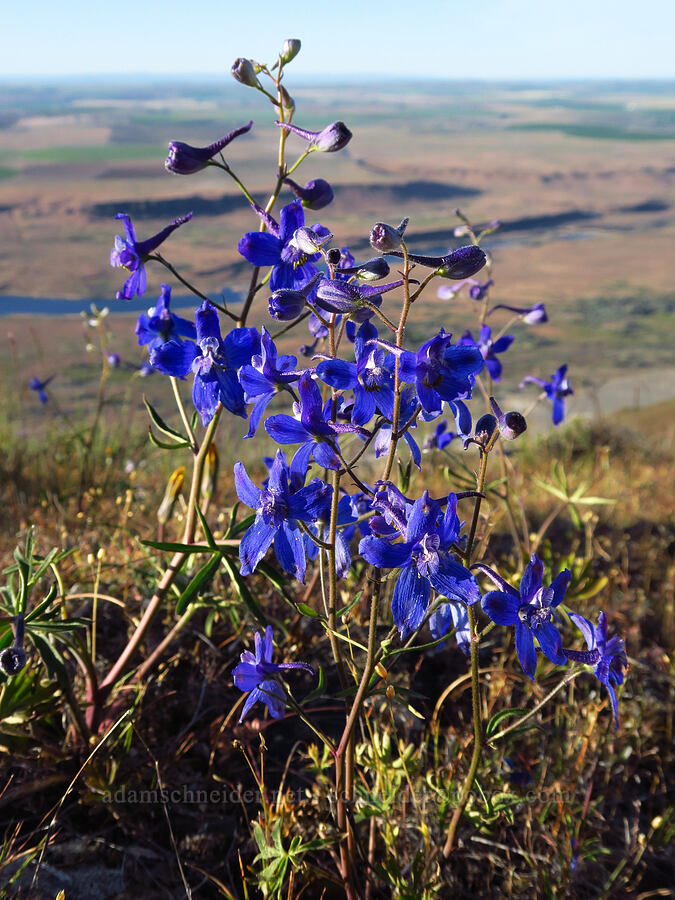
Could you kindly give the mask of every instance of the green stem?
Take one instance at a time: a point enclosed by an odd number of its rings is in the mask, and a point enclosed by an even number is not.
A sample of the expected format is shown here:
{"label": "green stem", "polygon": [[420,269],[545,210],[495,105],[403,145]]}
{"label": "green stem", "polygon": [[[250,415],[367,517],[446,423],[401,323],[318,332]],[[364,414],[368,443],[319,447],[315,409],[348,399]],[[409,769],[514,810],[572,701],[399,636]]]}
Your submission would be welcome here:
{"label": "green stem", "polygon": [[178,272],[174,266],[157,253],[150,256],[147,258],[157,261],[170,271],[178,280],[194,294],[201,299],[207,301],[230,318],[237,322],[237,317],[224,306],[216,302],[200,291],[189,282]]}
{"label": "green stem", "polygon": [[[472,709],[474,740],[472,758],[457,806],[453,813],[442,854],[447,858],[454,848],[457,828],[469,798],[481,759],[483,744],[483,733],[480,709],[479,640],[476,618],[473,607],[467,607],[470,635],[471,663]],[[491,441],[482,452],[477,480],[477,490],[480,494],[476,498],[468,539],[465,559],[467,567],[469,566],[479,518],[483,492],[486,478],[488,456],[498,433],[497,429]]]}
{"label": "green stem", "polygon": [[186,435],[191,446],[193,454],[198,452],[198,447],[194,432],[192,428],[183,403],[178,386],[178,379],[174,376],[170,376],[170,380],[176,402],[182,422],[186,432]]}
{"label": "green stem", "polygon": [[[383,482],[389,480],[391,473],[398,443],[399,421],[401,398],[400,361],[400,354],[396,354],[395,358],[394,381],[394,390],[395,396],[392,423],[392,432],[389,450],[382,477]],[[409,274],[410,268],[407,247],[405,243],[401,241],[404,263],[403,277],[404,281],[404,301],[398,326],[396,330],[396,347],[401,349],[407,319],[412,301],[410,293]]]}

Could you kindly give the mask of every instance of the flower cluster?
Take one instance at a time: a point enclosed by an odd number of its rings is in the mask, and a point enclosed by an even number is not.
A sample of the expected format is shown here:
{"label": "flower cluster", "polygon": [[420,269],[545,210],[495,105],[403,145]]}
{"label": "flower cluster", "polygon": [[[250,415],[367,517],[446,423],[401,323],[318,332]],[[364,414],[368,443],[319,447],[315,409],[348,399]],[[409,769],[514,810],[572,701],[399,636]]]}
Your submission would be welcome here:
{"label": "flower cluster", "polygon": [[[513,440],[526,430],[526,418],[518,411],[503,412],[491,392],[500,385],[515,336],[506,331],[517,322],[534,326],[548,320],[543,303],[525,308],[490,302],[495,290],[491,258],[479,242],[500,226],[496,220],[476,235],[465,216],[453,236],[468,236],[471,242],[435,256],[417,250],[407,216],[396,227],[377,221],[367,239],[378,255],[360,264],[322,223],[306,224],[305,210],[326,210],[334,196],[331,184],[319,177],[302,185],[288,176],[313,152],[337,153],[349,143],[352,132],[340,121],[313,132],[290,123],[293,100],[277,80],[281,152],[298,137],[305,145],[297,165],[284,168],[268,207],[259,206],[222,156],[224,149],[254,127],[251,121],[204,148],[173,140],[165,165],[172,174],[193,175],[212,165],[234,177],[260,224],[238,240],[237,251],[251,266],[251,286],[238,315],[195,290],[202,300],[191,321],[170,311],[171,288],[163,283],[157,303],[138,319],[135,335],[147,352],[147,365],[176,380],[192,377],[192,401],[205,427],[221,408],[247,421],[245,439],[270,437],[278,446],[274,457],[265,459],[266,477],[253,479],[242,461],[234,464],[234,484],[239,501],[255,512],[238,545],[240,574],[247,577],[261,567],[270,549],[282,571],[304,584],[308,570],[319,557],[322,587],[334,609],[337,578],[351,580],[365,568],[390,598],[390,617],[402,641],[411,641],[426,624],[437,643],[453,632],[458,646],[476,662],[477,617],[481,609],[495,625],[514,628],[516,653],[525,674],[534,680],[539,652],[557,667],[573,661],[589,665],[610,693],[615,719],[619,722],[614,685],[622,683],[626,659],[622,640],[608,638],[604,612],[597,627],[572,612],[571,618],[587,640],[587,652],[563,647],[561,610],[573,575],[565,568],[545,587],[543,562],[533,554],[516,588],[487,563],[474,563],[481,500],[485,498],[485,463],[497,439]],[[410,495],[412,464],[421,470],[420,431],[428,454],[477,445],[481,469],[474,491],[433,498],[427,488]],[[241,718],[260,699],[275,719],[285,712],[285,690],[275,676],[285,669],[310,668],[302,663],[272,664],[272,632],[255,635],[255,653],[244,652],[234,672],[235,685],[249,693]],[[131,273],[117,298],[130,298],[147,290],[146,264],[153,260],[178,274],[156,251],[171,233],[193,216],[184,215],[150,238],[139,242],[129,216],[119,213],[126,236],[116,236],[110,263]],[[414,344],[404,335],[408,315],[431,279],[451,280],[438,289],[438,296],[453,313],[464,292],[478,316],[479,331],[463,330],[457,337],[439,325]],[[530,374],[520,384],[534,383],[552,403],[554,425],[564,421],[565,399],[572,394],[563,364],[548,381]],[[231,69],[238,82],[260,91],[263,65],[241,57]],[[259,293],[273,322],[285,323],[277,332],[246,326],[249,309]],[[296,355],[282,351],[281,336],[298,328],[306,330]],[[470,408],[477,384],[490,406],[474,423]],[[471,500],[472,524],[465,530],[458,511],[463,500]],[[288,42],[276,65],[283,66],[297,54],[299,42]],[[294,197],[275,213],[274,204],[283,185]],[[222,336],[219,310],[238,324]],[[493,316],[499,309],[513,316],[498,330]],[[496,588],[482,594],[477,576],[487,576]],[[398,325],[389,312],[397,295],[402,307]],[[30,383],[44,403],[46,381]],[[370,471],[380,457],[381,480]],[[397,265],[399,277],[391,275],[388,259]],[[358,462],[370,448],[370,463]]]}

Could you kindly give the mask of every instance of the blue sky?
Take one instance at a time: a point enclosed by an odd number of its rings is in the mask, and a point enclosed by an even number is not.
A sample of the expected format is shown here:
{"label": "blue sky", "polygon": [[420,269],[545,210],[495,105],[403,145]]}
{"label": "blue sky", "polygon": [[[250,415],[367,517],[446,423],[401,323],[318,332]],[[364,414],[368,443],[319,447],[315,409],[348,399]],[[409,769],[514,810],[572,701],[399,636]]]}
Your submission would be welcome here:
{"label": "blue sky", "polygon": [[301,0],[284,5],[283,0],[181,0],[111,0],[17,0],[4,18],[0,43],[0,76],[39,75],[157,73],[226,73],[235,57],[243,55],[271,62],[285,37],[299,37],[304,50],[292,66],[296,75],[322,73],[330,76],[371,74],[444,78],[538,79],[575,78],[675,78],[675,2],[671,0],[423,0],[405,3],[398,0]]}

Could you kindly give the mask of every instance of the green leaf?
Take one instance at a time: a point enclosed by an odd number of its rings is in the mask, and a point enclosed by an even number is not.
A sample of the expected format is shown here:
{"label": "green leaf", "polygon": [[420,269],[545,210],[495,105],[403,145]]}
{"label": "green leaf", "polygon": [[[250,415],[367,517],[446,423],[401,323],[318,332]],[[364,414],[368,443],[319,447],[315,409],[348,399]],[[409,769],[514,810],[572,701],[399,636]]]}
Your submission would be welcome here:
{"label": "green leaf", "polygon": [[304,603],[296,603],[296,609],[304,615],[313,618],[321,618],[320,614],[310,606]]}
{"label": "green leaf", "polygon": [[[209,548],[202,545],[187,544],[179,542],[173,542],[146,540],[139,541],[143,546],[147,546],[156,549],[168,551],[185,553],[187,555],[209,552]],[[224,548],[216,546],[214,549],[221,553]]]}
{"label": "green leaf", "polygon": [[216,542],[214,537],[202,512],[198,504],[196,504],[196,509],[207,543],[212,550],[216,551],[218,550]]}
{"label": "green leaf", "polygon": [[244,578],[228,556],[222,555],[222,561],[237,589],[239,596],[257,621],[265,627],[267,624],[267,620],[260,607],[254,599],[246,583]]}
{"label": "green leaf", "polygon": [[326,681],[323,668],[319,665],[318,670],[318,684],[311,692],[304,697],[302,703],[304,705],[320,697],[324,694]]}
{"label": "green leaf", "polygon": [[527,714],[527,709],[521,708],[503,709],[493,715],[487,724],[485,734],[488,739],[500,730],[501,723],[511,717],[521,717]]}
{"label": "green leaf", "polygon": [[[150,403],[144,395],[143,401],[154,425],[160,432],[171,438],[176,442],[189,446],[189,442],[187,441],[185,436],[167,424]],[[151,437],[152,440],[152,432]]]}
{"label": "green leaf", "polygon": [[159,440],[154,434],[150,426],[148,429],[148,436],[152,444],[158,448],[173,451],[171,450],[183,449],[190,446],[190,445],[184,438],[181,443],[169,443]]}
{"label": "green leaf", "polygon": [[212,579],[219,566],[221,558],[219,554],[215,554],[199,571],[192,579],[181,595],[176,605],[176,614],[181,615],[203,586],[206,586]]}
{"label": "green leaf", "polygon": [[337,617],[339,618],[345,615],[351,611],[361,599],[363,591],[359,591],[351,602],[337,612]]}

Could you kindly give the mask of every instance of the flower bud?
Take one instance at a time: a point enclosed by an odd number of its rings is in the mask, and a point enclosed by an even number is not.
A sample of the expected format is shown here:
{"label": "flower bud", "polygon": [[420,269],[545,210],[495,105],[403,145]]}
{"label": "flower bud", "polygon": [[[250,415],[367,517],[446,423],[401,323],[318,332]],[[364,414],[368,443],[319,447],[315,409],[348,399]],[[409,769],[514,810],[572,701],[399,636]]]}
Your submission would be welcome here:
{"label": "flower bud", "polygon": [[304,187],[301,187],[289,177],[283,180],[291,189],[295,196],[301,199],[303,207],[314,210],[319,210],[325,207],[333,200],[334,194],[330,184],[323,179],[313,179],[307,182]]}
{"label": "flower bud", "polygon": [[475,245],[467,245],[452,252],[443,258],[442,264],[439,268],[439,274],[443,277],[460,280],[471,277],[484,267],[487,261],[486,253],[479,247]]}
{"label": "flower bud", "polygon": [[326,258],[327,263],[332,266],[336,266],[339,264],[341,257],[341,252],[339,248],[334,247],[327,251]]}
{"label": "flower bud", "polygon": [[184,481],[185,471],[185,466],[179,466],[170,476],[166,486],[164,495],[156,514],[158,521],[162,525],[169,521],[181,492]]}
{"label": "flower bud", "polygon": [[279,88],[280,100],[281,106],[286,112],[291,113],[295,110],[295,102],[286,89],[284,85],[280,85]]}
{"label": "flower bud", "polygon": [[330,232],[320,235],[307,226],[302,226],[295,231],[290,243],[300,251],[309,256],[314,254],[320,251],[323,245],[330,241],[333,236]]}
{"label": "flower bud", "polygon": [[107,355],[107,362],[111,368],[116,369],[120,367],[121,363],[121,358],[119,354],[114,352]]}
{"label": "flower bud", "polygon": [[13,646],[4,650],[0,654],[0,668],[6,675],[11,676],[15,675],[24,668],[27,659],[25,651],[20,647]]}
{"label": "flower bud", "polygon": [[523,415],[517,411],[510,411],[503,414],[495,398],[491,397],[490,402],[494,413],[497,418],[501,437],[507,440],[514,440],[527,429],[527,424]]}
{"label": "flower bud", "polygon": [[281,63],[285,65],[296,57],[300,51],[301,47],[301,41],[298,39],[285,39],[280,56]]}
{"label": "flower bud", "polygon": [[239,82],[249,87],[259,88],[260,86],[256,73],[255,68],[251,60],[244,58],[237,58],[231,68],[231,75]]}
{"label": "flower bud", "polygon": [[476,442],[483,446],[486,446],[498,425],[498,421],[494,415],[488,413],[479,418],[475,427],[475,438]]}
{"label": "flower bud", "polygon": [[490,279],[482,284],[478,283],[472,284],[468,290],[468,294],[471,299],[477,301],[482,301],[487,295],[489,289],[493,283],[493,279]]}
{"label": "flower bud", "polygon": [[372,281],[387,277],[390,271],[389,263],[382,257],[375,257],[357,268],[356,276],[359,280],[368,281]]}
{"label": "flower bud", "polygon": [[298,317],[304,308],[306,297],[303,291],[284,288],[281,288],[271,294],[268,303],[268,309],[270,316],[278,320],[285,321],[290,321]]}
{"label": "flower bud", "polygon": [[335,152],[341,150],[351,139],[352,133],[342,121],[332,123],[322,130],[317,132],[307,130],[289,123],[277,121],[277,126],[294,133],[309,142],[309,150],[318,150],[322,152]]}
{"label": "flower bud", "polygon": [[409,217],[405,217],[401,222],[397,228],[395,228],[385,223],[376,223],[371,231],[369,239],[371,246],[383,253],[398,250],[401,245],[401,240],[409,222]]}

